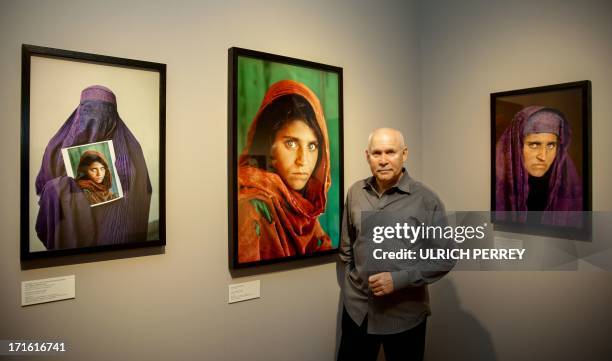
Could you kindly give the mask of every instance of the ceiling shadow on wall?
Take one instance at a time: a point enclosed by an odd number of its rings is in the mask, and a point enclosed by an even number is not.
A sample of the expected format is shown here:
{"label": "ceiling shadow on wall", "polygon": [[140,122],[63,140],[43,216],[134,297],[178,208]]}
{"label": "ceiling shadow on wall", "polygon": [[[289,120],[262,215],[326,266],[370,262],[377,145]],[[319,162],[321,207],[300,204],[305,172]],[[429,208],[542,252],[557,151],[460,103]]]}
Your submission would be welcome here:
{"label": "ceiling shadow on wall", "polygon": [[97,262],[112,260],[138,257],[165,254],[165,246],[160,246],[158,247],[148,247],[120,250],[115,250],[103,252],[89,253],[62,256],[58,257],[27,260],[21,260],[21,269],[25,270],[61,266],[86,263]]}
{"label": "ceiling shadow on wall", "polygon": [[444,361],[448,360],[459,361],[493,361],[497,359],[489,331],[469,312],[463,309],[454,284],[446,277],[435,283],[436,289],[435,293],[430,292],[432,301],[432,316],[428,319],[425,357],[425,361]]}

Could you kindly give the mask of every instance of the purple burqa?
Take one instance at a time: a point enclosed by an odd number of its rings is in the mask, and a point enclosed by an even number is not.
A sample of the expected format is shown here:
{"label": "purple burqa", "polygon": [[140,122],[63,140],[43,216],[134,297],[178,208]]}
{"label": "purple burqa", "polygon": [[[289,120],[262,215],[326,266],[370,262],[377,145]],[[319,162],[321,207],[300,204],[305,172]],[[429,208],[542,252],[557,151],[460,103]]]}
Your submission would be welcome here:
{"label": "purple burqa", "polygon": [[[91,86],[82,91],[80,104],[47,145],[36,181],[36,193],[40,195],[38,216],[36,222],[36,231],[39,238],[49,250],[127,243],[147,240],[148,217],[152,190],[143,153],[140,145],[118,114],[115,96],[110,89],[100,86]],[[108,140],[112,140],[116,157],[115,168],[122,186],[124,197],[115,201],[91,208],[89,201],[74,179],[67,176],[61,152],[63,148]]]}
{"label": "purple burqa", "polygon": [[523,154],[523,140],[526,135],[532,133],[553,133],[558,135],[558,143],[556,157],[547,173],[548,179],[548,193],[544,209],[541,216],[541,223],[552,225],[568,225],[577,226],[581,225],[581,218],[579,212],[583,210],[583,199],[582,182],[568,153],[569,146],[571,139],[571,130],[569,124],[563,115],[554,109],[537,106],[529,106],[518,112],[503,133],[497,143],[496,148],[496,211],[509,211],[513,213],[497,212],[496,217],[501,220],[508,218],[520,222],[525,222],[527,218],[527,202],[530,190],[529,183],[529,175],[524,165]]}

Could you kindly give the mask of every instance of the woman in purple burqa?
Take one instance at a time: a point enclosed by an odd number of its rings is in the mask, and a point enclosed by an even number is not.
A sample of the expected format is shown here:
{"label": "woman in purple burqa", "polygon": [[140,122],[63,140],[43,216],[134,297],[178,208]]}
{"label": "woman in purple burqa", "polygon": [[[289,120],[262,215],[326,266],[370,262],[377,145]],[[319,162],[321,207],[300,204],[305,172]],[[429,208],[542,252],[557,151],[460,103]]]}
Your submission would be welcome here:
{"label": "woman in purple burqa", "polygon": [[540,224],[581,226],[580,212],[583,208],[583,197],[582,182],[568,153],[568,149],[571,141],[571,129],[565,117],[557,110],[540,106],[529,106],[518,112],[501,136],[496,145],[496,211],[505,211],[496,213],[496,219],[510,219],[520,222],[531,221],[535,215],[535,221]]}
{"label": "woman in purple burqa", "polygon": [[[82,90],[80,103],[78,107],[49,142],[45,150],[40,170],[35,183],[36,193],[40,195],[38,216],[36,222],[36,231],[39,238],[49,250],[116,244],[147,240],[148,217],[152,190],[142,149],[135,137],[118,115],[115,95],[107,88],[95,85]],[[123,189],[124,197],[109,203],[93,207],[75,180],[67,176],[61,151],[63,148],[108,140],[112,140],[116,157],[115,168]]]}

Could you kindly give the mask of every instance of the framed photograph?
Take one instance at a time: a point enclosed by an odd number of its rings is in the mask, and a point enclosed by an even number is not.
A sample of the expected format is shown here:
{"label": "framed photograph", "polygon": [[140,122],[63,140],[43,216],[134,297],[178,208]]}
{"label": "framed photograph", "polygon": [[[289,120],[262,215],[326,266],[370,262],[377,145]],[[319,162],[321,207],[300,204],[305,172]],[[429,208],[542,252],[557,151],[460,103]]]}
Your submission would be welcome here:
{"label": "framed photograph", "polygon": [[228,128],[229,148],[228,170],[229,182],[229,268],[238,268],[311,257],[337,252],[339,244],[343,203],[343,117],[342,68],[276,55],[239,48],[229,48],[229,124]]}
{"label": "framed photograph", "polygon": [[118,249],[165,245],[165,86],[166,68],[164,64],[28,45],[22,45],[22,129],[21,152],[21,259],[28,259]]}
{"label": "framed photograph", "polygon": [[591,195],[591,85],[589,80],[576,82],[494,93],[491,94],[491,170],[491,202],[493,221],[497,229],[567,238],[581,238],[589,233],[590,227]]}

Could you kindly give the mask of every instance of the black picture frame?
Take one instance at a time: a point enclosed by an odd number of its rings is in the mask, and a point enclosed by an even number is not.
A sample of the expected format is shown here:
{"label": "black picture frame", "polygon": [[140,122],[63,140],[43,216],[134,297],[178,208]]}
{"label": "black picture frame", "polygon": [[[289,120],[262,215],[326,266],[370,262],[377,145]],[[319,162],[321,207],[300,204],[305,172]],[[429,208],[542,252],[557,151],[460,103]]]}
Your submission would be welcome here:
{"label": "black picture frame", "polygon": [[[146,247],[166,246],[165,183],[166,64],[24,44],[22,50],[21,124],[20,255],[21,261],[78,254]],[[34,195],[34,184],[37,174],[36,169],[43,169],[45,162],[40,160],[54,134],[59,134],[62,124],[67,124],[74,116],[80,107],[79,92],[87,87],[79,84],[100,85],[111,90],[116,98],[115,108],[124,125],[135,136],[136,142],[126,141],[130,148],[141,148],[137,156],[128,156],[132,168],[136,158],[142,161],[147,169],[146,177],[138,175],[141,184],[150,183],[148,219],[142,215],[142,224],[146,223],[146,239],[129,240],[130,236],[125,236],[123,240],[106,239],[99,245],[97,241],[80,246],[62,246],[61,236],[52,248],[39,238],[33,226],[36,222],[39,195]],[[137,121],[122,117],[122,109],[139,114],[138,107],[149,116]],[[136,100],[127,100],[134,89],[147,91],[139,94]],[[145,135],[134,131],[145,128],[154,129]],[[54,104],[65,104],[62,110],[54,108]],[[75,113],[66,112],[68,102]],[[125,200],[121,199],[115,202],[108,202],[109,206]],[[52,230],[54,226],[51,221],[48,225]],[[73,223],[79,224],[78,216]],[[104,204],[97,208],[108,206]]]}
{"label": "black picture frame", "polygon": [[[340,67],[247,49],[233,47],[228,50],[228,208],[228,260],[230,270],[248,268],[264,265],[318,257],[338,252],[344,198],[343,119],[343,71]],[[337,107],[334,116],[333,132],[329,118],[327,122],[328,134],[334,134],[334,139],[329,139],[331,157],[336,161],[330,161],[330,168],[336,168],[332,170],[332,186],[336,187],[333,191],[335,196],[329,196],[326,213],[332,206],[337,214],[333,225],[338,232],[330,237],[337,237],[336,242],[332,241],[332,248],[309,253],[286,255],[281,257],[261,259],[243,262],[239,261],[239,235],[238,226],[240,209],[238,204],[239,192],[238,178],[239,172],[238,160],[243,149],[241,142],[247,142],[245,129],[240,129],[239,123],[242,118],[242,124],[252,124],[254,109],[254,104],[258,109],[264,95],[262,91],[255,101],[247,96],[240,98],[239,91],[242,82],[253,80],[243,73],[239,76],[241,69],[240,59],[262,63],[263,73],[260,86],[268,92],[272,87],[275,71],[286,72],[287,76],[280,76],[281,80],[293,80],[301,82],[300,68],[306,73],[310,71],[318,72],[322,78],[331,77],[337,82],[337,87],[331,91],[336,97],[333,107]],[[243,104],[251,101],[251,115],[240,117],[238,108],[244,109]],[[248,84],[258,83],[254,81]]]}
{"label": "black picture frame", "polygon": [[[496,230],[508,232],[581,240],[589,240],[591,236],[592,187],[591,106],[591,82],[587,80],[514,90],[490,93],[491,124],[491,202],[492,220]],[[564,148],[559,135],[553,162],[547,169],[545,164],[536,166],[547,170],[543,177],[538,173],[535,178],[525,165],[526,154],[520,159],[499,144],[510,126],[521,117],[525,118],[524,125],[539,110],[538,106],[546,108],[544,112],[550,111],[560,114],[561,124],[566,124],[571,132],[569,147]],[[539,178],[548,180],[541,184],[547,184],[549,190],[556,181],[561,182],[561,176],[552,175],[562,171],[554,172],[555,161],[560,164],[559,155],[565,153],[576,172],[568,171],[571,166],[566,166],[565,173],[578,176],[565,176],[565,184],[572,182],[581,186],[582,192],[573,192],[580,197],[571,198],[562,206],[567,209],[557,210],[553,204],[551,193],[539,201],[548,208],[535,211],[515,209],[507,206],[511,194],[516,205],[520,202],[515,195],[520,192],[516,186],[519,182],[514,178],[514,186],[510,189],[501,184],[509,167],[514,167],[508,159],[514,156],[523,166],[524,182],[529,182],[527,189],[535,189]],[[535,202],[530,204],[537,204],[537,193],[531,200],[528,193],[521,196],[524,202]],[[551,221],[551,216],[545,220],[548,211],[558,221]],[[521,134],[519,147],[526,147]],[[530,143],[534,147],[545,147],[536,143]],[[506,162],[498,168],[497,164]],[[512,174],[520,174],[516,170]]]}

